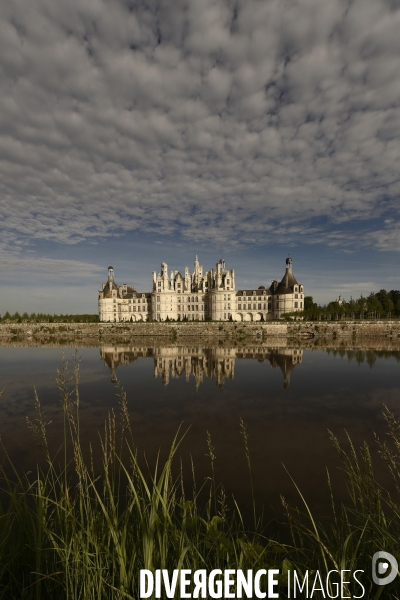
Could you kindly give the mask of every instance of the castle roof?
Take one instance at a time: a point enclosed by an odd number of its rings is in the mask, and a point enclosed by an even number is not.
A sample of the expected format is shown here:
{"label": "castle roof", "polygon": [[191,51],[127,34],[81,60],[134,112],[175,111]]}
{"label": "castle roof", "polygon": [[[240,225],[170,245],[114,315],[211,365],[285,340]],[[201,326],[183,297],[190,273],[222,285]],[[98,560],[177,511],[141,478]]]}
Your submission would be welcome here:
{"label": "castle roof", "polygon": [[[123,298],[133,298],[137,294],[136,289],[132,286],[126,286],[126,292],[127,293],[123,294]],[[103,295],[103,298],[110,297],[112,296],[110,288],[109,281],[108,280],[102,291]],[[112,291],[115,290],[119,293],[117,294],[120,295],[120,290],[121,292],[122,287],[114,282],[112,285]]]}
{"label": "castle roof", "polygon": [[299,285],[297,281],[291,270],[292,269],[287,268],[284,276],[281,281],[278,285],[275,291],[276,294],[288,294],[293,293],[293,289],[295,285]]}

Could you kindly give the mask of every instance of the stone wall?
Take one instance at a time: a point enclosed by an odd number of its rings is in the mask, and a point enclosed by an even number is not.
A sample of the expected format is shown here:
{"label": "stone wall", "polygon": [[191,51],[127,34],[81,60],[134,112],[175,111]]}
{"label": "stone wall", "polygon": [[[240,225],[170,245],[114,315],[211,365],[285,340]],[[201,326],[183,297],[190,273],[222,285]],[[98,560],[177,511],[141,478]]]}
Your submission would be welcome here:
{"label": "stone wall", "polygon": [[57,343],[73,343],[85,339],[92,345],[113,340],[129,340],[137,338],[156,338],[171,342],[182,340],[189,341],[208,340],[265,341],[271,338],[287,337],[301,339],[315,339],[319,338],[332,340],[346,338],[356,339],[361,338],[400,338],[400,321],[383,321],[360,321],[302,322],[266,322],[242,323],[222,322],[148,323],[119,323],[115,324],[83,323],[63,324],[59,323],[33,324],[0,324],[0,342],[4,344],[11,340],[50,341]]}

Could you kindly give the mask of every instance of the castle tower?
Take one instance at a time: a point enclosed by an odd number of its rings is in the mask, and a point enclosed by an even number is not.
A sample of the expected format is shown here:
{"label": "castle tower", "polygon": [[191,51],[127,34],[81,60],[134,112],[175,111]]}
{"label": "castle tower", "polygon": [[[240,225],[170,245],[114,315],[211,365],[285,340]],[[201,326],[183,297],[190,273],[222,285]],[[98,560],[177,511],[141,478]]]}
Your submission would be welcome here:
{"label": "castle tower", "polygon": [[162,287],[164,291],[168,290],[169,286],[168,283],[168,267],[167,263],[163,262],[162,261],[161,268],[161,276],[163,284]]}
{"label": "castle tower", "polygon": [[111,292],[114,282],[114,270],[112,266],[109,266],[108,269],[108,278],[109,288]]}
{"label": "castle tower", "polygon": [[304,286],[297,281],[292,269],[292,260],[290,256],[286,260],[286,267],[284,276],[279,284],[274,280],[270,288],[273,298],[273,309],[272,313],[274,318],[281,318],[282,314],[294,312],[302,311],[304,307]]}
{"label": "castle tower", "polygon": [[192,291],[191,288],[191,279],[189,269],[188,267],[185,267],[185,291]]}

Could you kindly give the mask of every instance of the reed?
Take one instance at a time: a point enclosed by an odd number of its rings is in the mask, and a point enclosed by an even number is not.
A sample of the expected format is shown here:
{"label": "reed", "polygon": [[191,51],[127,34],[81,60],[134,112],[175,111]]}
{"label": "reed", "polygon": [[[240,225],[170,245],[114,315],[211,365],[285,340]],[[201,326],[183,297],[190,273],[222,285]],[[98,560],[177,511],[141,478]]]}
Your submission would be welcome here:
{"label": "reed", "polygon": [[[384,413],[388,426],[388,441],[377,440],[383,462],[392,474],[394,485],[391,493],[382,489],[375,481],[369,449],[366,445],[358,453],[348,437],[347,449],[342,448],[333,433],[330,437],[343,463],[343,476],[349,488],[349,504],[337,506],[332,491],[332,514],[328,520],[316,522],[299,489],[300,510],[283,502],[286,518],[282,526],[282,540],[271,539],[254,502],[249,437],[244,422],[239,423],[250,473],[249,486],[253,509],[252,526],[247,527],[239,506],[228,507],[224,488],[216,482],[214,472],[215,450],[210,435],[207,439],[212,476],[199,487],[193,467],[193,484],[189,495],[185,487],[182,474],[173,469],[178,448],[186,432],[177,432],[165,461],[157,460],[153,469],[141,467],[130,424],[127,400],[123,390],[119,389],[119,414],[110,413],[100,438],[102,459],[100,470],[94,468],[91,454],[84,456],[79,423],[79,363],[75,358],[71,377],[65,360],[57,377],[64,417],[64,439],[57,453],[51,457],[46,435],[48,425],[38,397],[35,396],[36,418],[27,424],[44,452],[46,466],[31,473],[18,473],[4,447],[3,452],[8,465],[1,472],[0,531],[0,598],[45,600],[54,598],[71,600],[138,599],[139,569],[254,569],[279,568],[281,573],[281,597],[286,598],[287,571],[295,569],[300,573],[318,569],[323,577],[332,569],[364,569],[365,598],[400,598],[400,586],[396,579],[386,590],[371,583],[371,556],[376,549],[387,550],[399,559],[400,519],[400,423],[386,407]],[[350,584],[346,589],[347,596],[353,596],[354,590]],[[317,591],[311,596],[318,600],[323,594]]]}

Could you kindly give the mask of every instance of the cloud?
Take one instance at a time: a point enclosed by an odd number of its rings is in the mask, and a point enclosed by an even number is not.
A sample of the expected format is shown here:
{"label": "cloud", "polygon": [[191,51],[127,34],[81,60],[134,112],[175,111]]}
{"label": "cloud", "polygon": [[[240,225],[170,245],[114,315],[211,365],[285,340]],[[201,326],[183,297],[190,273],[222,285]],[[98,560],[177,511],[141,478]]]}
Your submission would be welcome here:
{"label": "cloud", "polygon": [[27,257],[23,258],[11,257],[0,252],[0,269],[8,270],[12,272],[18,271],[28,273],[37,272],[42,273],[46,273],[50,275],[60,275],[66,278],[70,277],[77,278],[83,278],[87,279],[88,277],[99,276],[105,270],[94,264],[73,260]]}
{"label": "cloud", "polygon": [[232,246],[288,241],[347,246],[364,244],[382,250],[399,249],[398,222],[400,180],[398,176],[400,121],[400,76],[398,70],[400,10],[395,2],[368,0],[307,0],[301,3],[273,0],[263,3],[253,0],[189,0],[137,2],[130,0],[107,3],[98,0],[51,3],[46,0],[20,0],[0,5],[0,185],[2,237],[9,235],[20,245],[25,240],[48,240],[71,244],[139,230]]}

